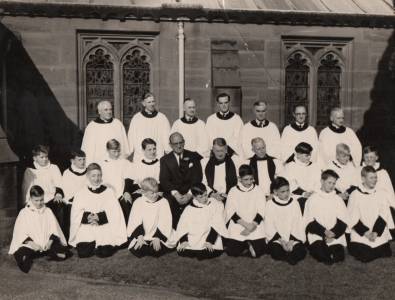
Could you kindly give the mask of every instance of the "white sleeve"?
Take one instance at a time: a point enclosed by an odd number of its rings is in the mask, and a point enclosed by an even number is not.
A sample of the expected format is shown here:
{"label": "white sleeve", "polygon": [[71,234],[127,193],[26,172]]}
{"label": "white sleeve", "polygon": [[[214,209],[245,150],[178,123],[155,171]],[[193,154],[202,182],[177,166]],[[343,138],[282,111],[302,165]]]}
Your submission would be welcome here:
{"label": "white sleeve", "polygon": [[163,119],[160,130],[161,130],[161,142],[163,146],[165,152],[167,153],[171,152],[171,149],[169,143],[170,128],[170,124],[166,116],[163,115]]}
{"label": "white sleeve", "polygon": [[134,133],[135,127],[135,122],[136,114],[131,120],[128,131],[128,135],[127,136],[129,144],[129,149],[130,153],[133,153],[135,151],[134,147],[135,131]]}
{"label": "white sleeve", "polygon": [[89,123],[85,130],[82,142],[81,149],[85,152],[86,156],[86,163],[87,165],[93,161],[95,157],[96,147],[95,138],[93,130],[92,123]]}
{"label": "white sleeve", "polygon": [[350,146],[353,159],[353,160],[357,167],[358,166],[360,165],[362,157],[362,146],[358,138],[353,130],[350,130]]}
{"label": "white sleeve", "polygon": [[124,125],[123,125],[120,121],[121,142],[121,149],[124,154],[125,158],[127,158],[131,153],[129,148],[129,144]]}

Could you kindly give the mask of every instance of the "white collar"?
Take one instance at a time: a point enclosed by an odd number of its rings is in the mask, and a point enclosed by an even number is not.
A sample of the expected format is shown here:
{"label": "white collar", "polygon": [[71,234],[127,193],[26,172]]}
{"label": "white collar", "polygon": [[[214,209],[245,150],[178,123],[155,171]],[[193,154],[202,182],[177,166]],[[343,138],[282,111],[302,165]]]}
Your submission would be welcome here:
{"label": "white collar", "polygon": [[[380,168],[380,162],[376,162],[373,167],[376,171],[377,170]],[[365,162],[362,162],[362,167],[363,167],[367,166]]]}
{"label": "white collar", "polygon": [[48,169],[49,169],[51,164],[49,161],[48,164],[45,166],[41,166],[36,162],[34,160],[33,164],[34,166],[37,170]]}
{"label": "white collar", "polygon": [[244,192],[248,192],[254,189],[255,188],[255,184],[252,184],[252,186],[248,188],[245,187],[241,184],[237,184],[238,189]]}
{"label": "white collar", "polygon": [[77,167],[73,164],[70,165],[71,170],[77,173],[81,174],[85,172],[86,170],[86,168],[82,169],[81,169]]}
{"label": "white collar", "polygon": [[192,201],[194,206],[202,208],[203,207],[205,207],[208,206],[211,202],[209,198],[206,204],[203,204],[198,201],[194,198]]}
{"label": "white collar", "polygon": [[375,188],[371,189],[370,189],[366,187],[362,184],[361,185],[360,183],[359,188],[363,193],[372,194],[373,194],[377,191],[376,190]]}

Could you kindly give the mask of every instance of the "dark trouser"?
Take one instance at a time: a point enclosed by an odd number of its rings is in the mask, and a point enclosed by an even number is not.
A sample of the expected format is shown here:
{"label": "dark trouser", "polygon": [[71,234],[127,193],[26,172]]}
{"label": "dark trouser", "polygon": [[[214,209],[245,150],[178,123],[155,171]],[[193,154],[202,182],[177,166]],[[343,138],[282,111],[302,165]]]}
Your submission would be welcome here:
{"label": "dark trouser", "polygon": [[168,200],[172,215],[172,226],[174,230],[176,230],[180,217],[186,206],[187,205],[180,205],[175,198],[171,195],[166,195]]}
{"label": "dark trouser", "polygon": [[34,259],[43,255],[47,255],[53,260],[58,261],[62,261],[66,259],[72,255],[66,246],[61,245],[59,241],[54,241],[50,249],[45,252],[41,253],[37,251],[37,252],[27,247],[22,246],[14,253],[14,257],[16,261],[18,266],[23,272],[28,273],[30,270]]}
{"label": "dark trouser", "polygon": [[129,202],[122,199],[122,196],[119,200],[119,203],[123,213],[123,215],[125,219],[125,223],[127,226],[129,218],[132,206],[132,203]]}
{"label": "dark trouser", "polygon": [[229,256],[233,256],[235,257],[243,255],[243,253],[247,252],[249,248],[249,244],[247,243],[250,243],[254,250],[257,258],[258,257],[262,255],[266,252],[267,245],[265,239],[260,239],[244,241],[240,241],[232,239],[226,239],[225,242],[225,251]]}
{"label": "dark trouser", "polygon": [[134,255],[139,258],[141,258],[145,256],[159,257],[169,252],[171,250],[165,246],[162,243],[159,251],[155,251],[151,245],[144,245],[140,248],[136,250],[133,247],[128,250]]}
{"label": "dark trouser", "polygon": [[302,243],[298,243],[294,245],[293,249],[289,252],[285,251],[281,245],[281,244],[273,242],[269,242],[268,245],[268,253],[270,253],[271,257],[276,260],[285,261],[292,265],[294,265],[305,258],[307,252],[305,247]]}
{"label": "dark trouser", "polygon": [[362,262],[369,262],[374,260],[378,258],[391,257],[392,253],[392,251],[389,243],[386,243],[377,247],[373,248],[367,245],[360,243],[355,242],[351,242],[348,249],[350,254],[351,255],[356,259]]}
{"label": "dark trouser", "polygon": [[308,246],[309,251],[312,257],[319,261],[324,263],[330,265],[337,262],[343,261],[345,258],[345,254],[344,247],[341,245],[336,245],[328,246],[324,241],[320,240],[316,241]]}
{"label": "dark trouser", "polygon": [[115,253],[116,249],[114,246],[108,245],[98,246],[96,249],[96,242],[94,241],[92,242],[82,242],[77,244],[76,247],[78,255],[80,258],[84,258],[91,257],[95,255],[101,258],[104,258],[112,256]]}
{"label": "dark trouser", "polygon": [[182,251],[177,251],[178,255],[184,257],[192,258],[196,258],[199,260],[210,259],[218,257],[221,255],[222,255],[223,251],[221,250],[214,250],[211,252],[206,249],[201,250],[197,250],[185,249]]}
{"label": "dark trouser", "polygon": [[65,236],[66,240],[70,239],[69,238],[70,230],[70,221],[72,204],[65,204],[63,210],[63,224],[64,228],[61,227]]}
{"label": "dark trouser", "polygon": [[66,228],[65,220],[65,216],[66,204],[62,202],[57,202],[53,200],[50,200],[50,201],[46,203],[46,206],[51,209],[51,210],[55,216],[63,232],[64,233],[70,229]]}

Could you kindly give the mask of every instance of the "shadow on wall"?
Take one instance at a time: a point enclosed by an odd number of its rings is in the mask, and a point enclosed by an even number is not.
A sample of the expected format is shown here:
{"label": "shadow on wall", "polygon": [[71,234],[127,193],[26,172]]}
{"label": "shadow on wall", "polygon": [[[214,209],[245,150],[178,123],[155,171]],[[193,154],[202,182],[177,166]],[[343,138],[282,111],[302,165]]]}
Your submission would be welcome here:
{"label": "shadow on wall", "polygon": [[22,173],[27,162],[31,160],[31,148],[38,143],[50,145],[50,158],[52,162],[58,165],[62,170],[66,168],[68,164],[69,153],[72,148],[80,147],[82,134],[78,126],[71,121],[66,115],[47,83],[34,64],[29,55],[19,40],[10,30],[0,23],[0,59],[5,56],[7,91],[6,95],[7,103],[7,135],[8,141],[12,149],[18,156],[21,162],[20,169]]}
{"label": "shadow on wall", "polygon": [[358,132],[360,138],[363,145],[373,145],[378,148],[382,165],[387,168],[391,176],[393,183],[395,179],[395,31],[388,41],[388,45],[379,62],[377,75],[374,81],[374,86],[370,94],[371,98],[371,105],[364,115],[364,120],[363,125]]}

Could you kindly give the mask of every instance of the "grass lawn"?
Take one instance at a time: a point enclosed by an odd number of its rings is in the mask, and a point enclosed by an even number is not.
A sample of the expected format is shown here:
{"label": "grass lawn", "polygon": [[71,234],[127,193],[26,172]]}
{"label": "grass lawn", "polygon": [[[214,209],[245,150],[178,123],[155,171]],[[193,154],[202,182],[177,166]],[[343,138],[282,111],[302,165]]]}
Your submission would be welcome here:
{"label": "grass lawn", "polygon": [[[368,264],[358,262],[348,255],[345,262],[332,266],[327,266],[316,262],[309,256],[297,266],[290,266],[285,263],[273,261],[270,257],[266,255],[258,259],[251,259],[246,257],[236,258],[231,258],[225,255],[211,261],[199,261],[180,257],[174,252],[159,258],[145,258],[139,259],[133,256],[126,250],[121,250],[112,257],[104,259],[96,258],[80,259],[75,255],[65,262],[50,262],[43,258],[35,261],[33,268],[40,271],[62,274],[71,274],[96,279],[102,279],[126,284],[131,283],[162,287],[187,295],[199,297],[237,299],[242,298],[251,299],[255,298],[266,299],[395,299],[395,256],[385,259],[381,259]],[[12,257],[6,254],[7,248],[1,251],[0,262],[17,267]],[[391,245],[395,253],[395,243]]]}

